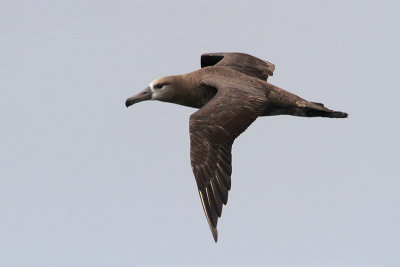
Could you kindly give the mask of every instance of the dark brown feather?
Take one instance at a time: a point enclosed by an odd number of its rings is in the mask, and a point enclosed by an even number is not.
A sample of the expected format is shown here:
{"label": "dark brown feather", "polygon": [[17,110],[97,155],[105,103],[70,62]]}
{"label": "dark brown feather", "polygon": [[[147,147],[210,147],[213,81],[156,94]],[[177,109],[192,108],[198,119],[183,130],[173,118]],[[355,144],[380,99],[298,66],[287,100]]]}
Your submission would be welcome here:
{"label": "dark brown feather", "polygon": [[218,77],[208,76],[210,77],[203,77],[202,82],[203,86],[209,86],[217,89],[217,94],[204,106],[198,111],[191,115],[190,120],[191,156],[192,169],[197,183],[204,211],[215,240],[217,242],[217,221],[222,212],[222,204],[227,204],[228,192],[231,186],[231,175],[232,171],[231,162],[231,148],[235,138],[241,134],[264,110],[266,99],[265,93],[250,87],[239,80],[232,79],[228,80],[221,79]]}
{"label": "dark brown feather", "polygon": [[228,67],[242,73],[267,81],[268,76],[272,76],[275,68],[275,65],[267,61],[262,60],[253,56],[244,53],[230,52],[222,52],[220,53],[207,53],[201,55],[201,67],[216,66],[222,67],[223,66]]}

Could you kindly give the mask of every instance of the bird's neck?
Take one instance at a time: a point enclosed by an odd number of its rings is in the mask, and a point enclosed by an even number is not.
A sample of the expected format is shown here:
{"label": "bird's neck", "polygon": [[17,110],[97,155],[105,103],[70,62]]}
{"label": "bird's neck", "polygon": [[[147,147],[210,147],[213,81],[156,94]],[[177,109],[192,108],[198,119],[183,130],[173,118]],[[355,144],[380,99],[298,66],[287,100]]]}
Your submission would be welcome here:
{"label": "bird's neck", "polygon": [[172,102],[181,105],[196,108],[200,108],[206,104],[215,95],[216,91],[214,88],[204,87],[206,86],[201,85],[199,76],[197,72],[193,72],[187,74],[175,76],[176,82],[175,94],[174,98]]}

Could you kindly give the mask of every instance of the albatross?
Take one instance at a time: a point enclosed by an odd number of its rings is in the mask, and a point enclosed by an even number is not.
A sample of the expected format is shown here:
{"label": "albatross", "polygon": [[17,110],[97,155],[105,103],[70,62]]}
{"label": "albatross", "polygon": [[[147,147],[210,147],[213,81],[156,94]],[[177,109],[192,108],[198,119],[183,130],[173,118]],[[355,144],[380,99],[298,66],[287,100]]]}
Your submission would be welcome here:
{"label": "albatross", "polygon": [[199,109],[190,116],[189,122],[191,167],[196,181],[200,198],[210,230],[216,243],[218,238],[217,221],[221,216],[223,204],[227,205],[228,193],[231,187],[231,176],[232,172],[231,159],[231,151],[234,140],[252,123],[259,117],[277,115],[289,115],[307,117],[347,118],[348,114],[326,108],[323,104],[309,101],[267,82],[268,77],[273,75],[275,67],[272,63],[244,53],[206,53],[201,56],[201,69],[186,74],[163,77],[153,80],[148,87],[136,95],[128,98],[125,103],[127,107],[139,102],[147,100],[157,100]]}

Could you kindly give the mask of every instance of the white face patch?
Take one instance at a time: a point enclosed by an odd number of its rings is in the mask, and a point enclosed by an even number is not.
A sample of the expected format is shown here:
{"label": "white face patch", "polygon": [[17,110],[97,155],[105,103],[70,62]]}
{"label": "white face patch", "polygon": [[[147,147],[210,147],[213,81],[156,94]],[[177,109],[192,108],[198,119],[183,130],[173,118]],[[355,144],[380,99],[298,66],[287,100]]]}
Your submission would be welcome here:
{"label": "white face patch", "polygon": [[151,98],[153,100],[157,99],[156,97],[157,93],[154,88],[154,84],[155,80],[153,81],[149,84],[150,89],[152,93]]}
{"label": "white face patch", "polygon": [[154,92],[154,88],[153,85],[154,81],[152,81],[149,85],[151,92]]}
{"label": "white face patch", "polygon": [[154,89],[154,85],[157,81],[159,79],[155,79],[157,80],[152,81],[149,86],[152,93],[151,99],[154,100],[155,100],[159,99],[160,91],[161,90],[158,90]]}
{"label": "white face patch", "polygon": [[[162,79],[164,78],[158,78],[160,79],[153,80],[149,85],[152,95],[151,99],[154,100],[160,100],[166,97],[164,96],[169,93],[173,88],[172,86],[167,83],[164,82],[166,81]],[[160,88],[159,84],[163,86]],[[156,89],[155,87],[156,85]]]}

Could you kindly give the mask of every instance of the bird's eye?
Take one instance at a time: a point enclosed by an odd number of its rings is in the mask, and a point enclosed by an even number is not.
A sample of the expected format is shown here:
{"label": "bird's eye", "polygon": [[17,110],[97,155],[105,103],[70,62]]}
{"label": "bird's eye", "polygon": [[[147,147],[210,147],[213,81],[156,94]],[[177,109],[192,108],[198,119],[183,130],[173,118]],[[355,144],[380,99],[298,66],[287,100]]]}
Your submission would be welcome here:
{"label": "bird's eye", "polygon": [[160,84],[155,84],[154,87],[156,89],[161,89],[165,86],[170,84],[168,83],[158,83]]}

